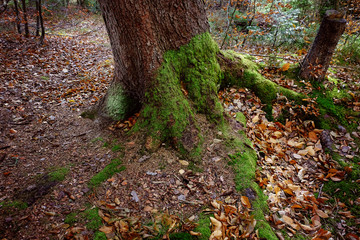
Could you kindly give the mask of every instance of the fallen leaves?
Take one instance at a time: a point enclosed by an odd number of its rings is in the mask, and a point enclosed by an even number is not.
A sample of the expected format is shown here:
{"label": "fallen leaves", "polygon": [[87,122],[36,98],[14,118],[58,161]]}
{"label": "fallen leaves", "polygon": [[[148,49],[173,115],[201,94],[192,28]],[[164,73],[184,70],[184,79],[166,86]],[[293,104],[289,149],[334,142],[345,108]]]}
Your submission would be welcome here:
{"label": "fallen leaves", "polygon": [[238,206],[232,205],[228,205],[218,201],[212,201],[211,204],[214,208],[214,217],[210,217],[212,228],[212,232],[209,240],[235,239],[252,239],[256,236],[256,232],[254,232],[256,221],[253,215],[251,215],[251,204],[249,200],[246,196],[240,196],[241,202]]}
{"label": "fallen leaves", "polygon": [[[259,185],[264,189],[264,193],[269,196],[268,203],[270,210],[270,219],[275,229],[285,229],[290,239],[301,230],[314,239],[328,239],[332,234],[321,228],[323,220],[334,216],[333,210],[326,200],[330,198],[323,197],[315,198],[317,193],[325,195],[322,191],[322,181],[342,181],[351,171],[351,167],[339,171],[339,165],[324,151],[329,145],[334,143],[336,150],[345,158],[349,159],[355,155],[355,151],[349,152],[357,147],[350,147],[352,139],[350,135],[339,128],[339,131],[331,131],[327,132],[316,128],[314,122],[310,120],[304,120],[298,116],[307,111],[311,114],[317,115],[315,108],[311,107],[296,108],[281,97],[283,103],[274,104],[274,111],[281,111],[286,108],[290,113],[290,117],[284,124],[268,121],[265,117],[265,113],[260,110],[261,104],[256,96],[246,97],[243,89],[230,91],[221,99],[230,99],[223,104],[233,117],[237,111],[242,111],[247,118],[247,135],[253,142],[257,151],[261,153],[257,164],[263,169],[256,174]],[[353,216],[350,211],[339,211],[339,214],[345,218],[352,218]],[[234,94],[241,96],[230,102]],[[338,207],[347,209],[345,203]],[[327,136],[324,142],[323,135]],[[303,111],[303,113],[297,112],[299,110]],[[311,103],[311,99],[306,100]],[[357,132],[352,135],[356,136]]]}

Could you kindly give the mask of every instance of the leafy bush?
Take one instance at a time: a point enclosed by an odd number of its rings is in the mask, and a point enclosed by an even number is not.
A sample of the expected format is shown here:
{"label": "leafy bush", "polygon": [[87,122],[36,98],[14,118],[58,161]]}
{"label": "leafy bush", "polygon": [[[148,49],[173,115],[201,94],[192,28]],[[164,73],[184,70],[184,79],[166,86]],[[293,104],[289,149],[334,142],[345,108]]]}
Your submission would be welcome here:
{"label": "leafy bush", "polygon": [[347,42],[338,46],[337,56],[336,57],[341,63],[346,64],[344,63],[360,64],[360,39],[359,35],[355,36],[348,36],[347,38]]}

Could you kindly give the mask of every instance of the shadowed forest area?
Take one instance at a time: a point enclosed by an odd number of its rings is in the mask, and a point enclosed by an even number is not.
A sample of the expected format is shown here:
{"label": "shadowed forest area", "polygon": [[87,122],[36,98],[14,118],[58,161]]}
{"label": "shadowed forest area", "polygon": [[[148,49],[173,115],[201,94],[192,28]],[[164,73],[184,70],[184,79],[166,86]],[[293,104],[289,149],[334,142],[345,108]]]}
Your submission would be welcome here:
{"label": "shadowed forest area", "polygon": [[[312,239],[317,240],[340,239],[359,240],[360,211],[360,2],[356,0],[216,0],[194,1],[200,9],[206,9],[208,25],[179,47],[154,54],[161,64],[153,65],[144,49],[144,56],[123,47],[128,63],[115,52],[117,43],[109,22],[105,25],[102,10],[106,19],[111,19],[108,8],[112,1],[78,0],[0,0],[0,239],[230,239]],[[144,95],[128,102],[125,90],[113,90],[119,75],[131,66],[139,58],[139,69],[157,69],[149,75],[156,83],[144,81]],[[117,0],[132,11],[145,12],[139,18],[143,24],[136,25],[129,33],[137,32],[146,39],[146,28],[154,30],[142,17],[153,14],[152,7],[170,2],[171,8],[159,10],[159,18],[176,26],[176,18],[162,18],[175,7],[179,13],[182,7],[167,0],[154,0],[146,11],[141,8],[142,2]],[[137,46],[154,52],[150,42]],[[331,51],[330,42],[336,43]],[[126,25],[116,20],[118,26]],[[127,105],[121,105],[125,98]]]}

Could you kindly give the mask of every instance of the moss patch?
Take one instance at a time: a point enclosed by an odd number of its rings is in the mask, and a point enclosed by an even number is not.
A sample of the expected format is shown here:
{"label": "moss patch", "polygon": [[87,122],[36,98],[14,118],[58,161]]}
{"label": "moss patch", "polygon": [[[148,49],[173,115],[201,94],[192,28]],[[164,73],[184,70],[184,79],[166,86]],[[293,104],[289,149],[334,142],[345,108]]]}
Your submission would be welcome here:
{"label": "moss patch", "polygon": [[139,109],[139,104],[128,96],[124,91],[120,84],[112,83],[114,84],[110,87],[106,97],[105,112],[107,116],[114,120],[123,120],[130,116],[133,113],[138,109]]}
{"label": "moss patch", "polygon": [[69,172],[70,170],[68,168],[64,167],[59,167],[61,168],[57,168],[53,171],[48,174],[49,178],[50,176],[50,181],[56,181],[60,182],[64,180],[66,176]]}
{"label": "moss patch", "polygon": [[73,212],[69,214],[68,214],[65,219],[64,222],[67,224],[72,225],[78,221],[77,218],[78,213],[77,212]]}
{"label": "moss patch", "polygon": [[87,223],[86,226],[88,229],[95,230],[99,229],[103,224],[102,222],[102,218],[100,217],[98,212],[98,208],[90,208],[92,209],[87,209],[83,214],[86,219],[87,219]]}
{"label": "moss patch", "polygon": [[98,231],[96,232],[95,232],[94,236],[94,240],[107,240],[106,234],[102,232]]}
{"label": "moss patch", "polygon": [[280,86],[273,82],[269,80],[264,78],[259,72],[259,68],[257,64],[253,62],[245,55],[240,54],[233,51],[223,51],[222,56],[220,55],[218,59],[221,64],[223,73],[224,74],[223,87],[230,86],[246,87],[254,92],[260,99],[264,104],[271,104],[274,99],[276,99],[278,93],[279,94],[284,95],[289,99],[297,101],[301,101],[304,97],[304,95],[285,88]]}
{"label": "moss patch", "polygon": [[7,212],[14,210],[14,209],[19,210],[23,210],[27,208],[28,206],[29,205],[25,202],[24,202],[17,200],[13,200],[15,201],[11,201],[1,202],[0,204],[1,208],[5,210]]}
{"label": "moss patch", "polygon": [[114,175],[114,174],[122,171],[125,170],[125,166],[121,166],[122,162],[120,159],[113,159],[110,164],[109,164],[102,170],[94,176],[93,176],[89,182],[89,186],[92,187],[96,187],[100,185],[103,182]]}
{"label": "moss patch", "polygon": [[242,123],[245,128],[246,126],[247,120],[245,116],[242,112],[237,112],[236,115],[236,120],[241,123]]}
{"label": "moss patch", "polygon": [[235,174],[235,178],[236,190],[240,192],[245,196],[247,196],[251,202],[254,210],[253,213],[257,221],[256,228],[259,232],[260,238],[271,239],[277,239],[269,224],[266,220],[264,215],[268,212],[268,207],[266,202],[267,198],[263,193],[259,186],[255,183],[255,173],[257,165],[257,158],[256,151],[252,148],[252,144],[243,131],[239,131],[240,138],[229,138],[228,136],[227,144],[234,152],[233,154],[229,154],[229,160],[228,164],[232,167]]}
{"label": "moss patch", "polygon": [[220,67],[217,61],[216,55],[219,51],[217,44],[213,41],[209,33],[205,33],[195,37],[186,45],[177,50],[168,51],[163,56],[163,64],[158,70],[154,84],[146,94],[146,101],[139,120],[134,129],[146,129],[147,135],[152,138],[154,142],[171,142],[175,147],[184,152],[196,155],[198,150],[193,151],[201,144],[201,131],[195,119],[195,114],[200,113],[204,113],[210,121],[217,123],[223,122],[223,109],[218,99],[217,94],[222,76]]}
{"label": "moss patch", "polygon": [[196,227],[194,231],[196,232],[200,232],[201,234],[202,235],[197,238],[200,240],[208,240],[211,234],[210,224],[210,220],[209,216],[203,215],[205,214],[200,214],[198,223],[198,227]]}

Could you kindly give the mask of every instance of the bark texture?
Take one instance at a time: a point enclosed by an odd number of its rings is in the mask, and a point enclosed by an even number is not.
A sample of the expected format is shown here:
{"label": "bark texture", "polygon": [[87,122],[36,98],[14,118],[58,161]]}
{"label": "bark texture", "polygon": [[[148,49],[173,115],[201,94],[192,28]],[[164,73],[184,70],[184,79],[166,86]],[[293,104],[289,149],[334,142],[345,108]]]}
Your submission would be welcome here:
{"label": "bark texture", "polygon": [[162,0],[99,0],[100,5],[103,15],[109,36],[115,61],[115,73],[114,84],[123,88],[123,92],[136,101],[143,102],[145,93],[151,84],[154,77],[154,73],[162,63],[164,52],[171,49],[176,49],[183,45],[187,44],[193,37],[207,31],[209,27],[207,20],[203,0],[186,0],[182,1]]}
{"label": "bark texture", "polygon": [[337,44],[346,27],[346,21],[343,17],[343,15],[337,11],[333,10],[328,10],[325,15],[321,24],[319,30],[310,50],[303,61],[299,76],[304,79],[316,80],[320,81],[324,79],[325,75],[330,63],[333,54]]}

